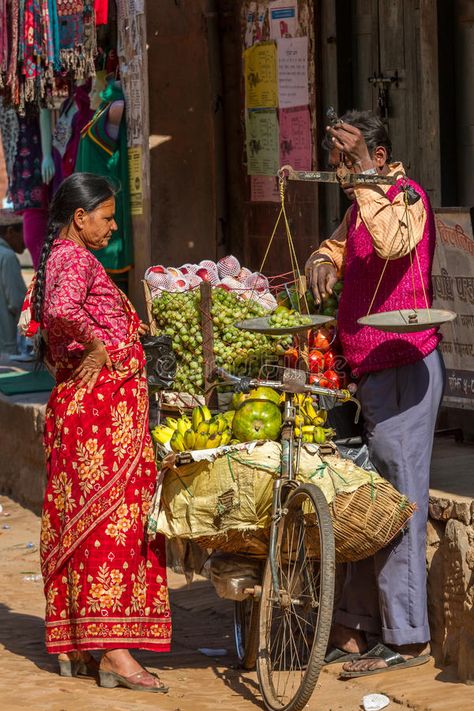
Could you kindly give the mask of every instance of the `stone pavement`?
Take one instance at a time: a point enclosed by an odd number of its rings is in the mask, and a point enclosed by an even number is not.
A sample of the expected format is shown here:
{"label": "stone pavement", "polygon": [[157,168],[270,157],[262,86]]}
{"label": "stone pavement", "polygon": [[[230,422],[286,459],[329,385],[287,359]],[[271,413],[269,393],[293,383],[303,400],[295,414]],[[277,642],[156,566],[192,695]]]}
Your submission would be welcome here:
{"label": "stone pavement", "polygon": [[[44,607],[41,582],[24,579],[39,574],[38,550],[39,518],[6,497],[0,497],[3,511],[0,515],[0,710],[19,711],[28,708],[35,711],[139,711],[149,709],[164,711],[210,711],[218,707],[220,711],[250,711],[263,708],[255,674],[239,671],[233,649],[232,630],[232,604],[217,598],[210,584],[202,578],[187,586],[183,577],[170,572],[171,599],[173,610],[174,635],[172,653],[164,655],[140,653],[140,660],[150,668],[159,671],[172,690],[166,697],[119,689],[107,690],[99,688],[93,679],[65,679],[57,676],[55,660],[44,651],[42,614]],[[463,711],[474,708],[474,687],[457,683],[452,669],[439,669],[432,662],[421,667],[343,682],[337,679],[338,665],[323,670],[307,711],[359,711],[363,695],[376,692],[385,693],[392,701],[387,711]],[[219,658],[206,657],[197,651],[199,647],[226,648],[229,654]]]}

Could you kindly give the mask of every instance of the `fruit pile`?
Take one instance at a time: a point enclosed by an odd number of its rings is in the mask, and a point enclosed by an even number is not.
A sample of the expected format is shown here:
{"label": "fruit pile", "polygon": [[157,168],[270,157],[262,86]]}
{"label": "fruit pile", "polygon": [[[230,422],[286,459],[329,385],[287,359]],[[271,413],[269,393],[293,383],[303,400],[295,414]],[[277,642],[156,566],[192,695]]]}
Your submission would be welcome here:
{"label": "fruit pile", "polygon": [[[240,300],[235,293],[216,287],[212,292],[211,316],[213,321],[214,349],[217,366],[235,374],[257,375],[261,365],[266,359],[277,354],[283,354],[291,342],[291,337],[270,337],[257,333],[237,329],[233,324],[241,320],[263,316],[266,312],[262,306],[251,300]],[[170,336],[177,361],[177,369],[173,389],[177,391],[197,395],[201,393],[204,386],[200,299],[200,290],[192,290],[187,292],[177,293],[163,292],[153,300],[152,311],[155,322],[161,333]]]}
{"label": "fruit pile", "polygon": [[299,394],[294,396],[294,404],[297,409],[295,420],[296,425],[295,430],[295,437],[301,437],[302,442],[308,443],[312,442],[320,444],[325,442],[334,437],[335,431],[331,428],[326,428],[323,426],[326,422],[327,418],[327,411],[322,409],[315,410],[312,397]]}
{"label": "fruit pile", "polygon": [[169,445],[174,452],[180,452],[188,450],[208,449],[238,442],[238,440],[233,440],[232,429],[232,423],[234,416],[233,410],[213,417],[209,409],[205,406],[200,406],[193,409],[191,417],[183,416],[177,419],[169,417],[165,418],[165,423],[157,426],[152,431],[153,440],[162,445]]}
{"label": "fruit pile", "polygon": [[[155,442],[175,452],[215,448],[221,446],[259,440],[278,440],[281,431],[282,423],[281,406],[283,399],[276,390],[266,387],[258,387],[245,394],[234,395],[232,401],[233,409],[214,416],[205,405],[194,408],[190,417],[182,416],[177,419],[170,417],[165,418],[165,422],[152,429],[152,436]],[[303,442],[323,443],[334,436],[334,430],[324,427],[327,417],[326,410],[315,410],[311,396],[295,395],[294,402],[297,412],[295,422],[295,436]]]}
{"label": "fruit pile", "polygon": [[164,292],[175,293],[183,293],[196,288],[203,282],[208,282],[214,287],[218,286],[227,291],[235,294],[239,299],[256,301],[266,312],[276,309],[277,303],[269,289],[269,281],[264,275],[241,266],[236,257],[230,255],[220,259],[217,263],[211,260],[204,260],[197,264],[187,263],[178,268],[159,265],[150,267],[145,274],[145,278],[151,290],[152,298]]}

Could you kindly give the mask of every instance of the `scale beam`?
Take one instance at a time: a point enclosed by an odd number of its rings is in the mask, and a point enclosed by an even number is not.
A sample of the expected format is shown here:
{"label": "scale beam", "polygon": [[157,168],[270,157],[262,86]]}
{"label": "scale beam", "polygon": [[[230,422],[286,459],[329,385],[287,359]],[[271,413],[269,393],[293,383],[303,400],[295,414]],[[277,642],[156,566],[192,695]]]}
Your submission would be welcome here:
{"label": "scale beam", "polygon": [[284,165],[279,170],[278,175],[280,179],[286,179],[294,181],[300,181],[324,183],[336,183],[342,185],[394,185],[403,174],[401,173],[393,176],[369,175],[351,173],[347,167],[343,165],[338,167],[336,171],[295,171],[291,165]]}

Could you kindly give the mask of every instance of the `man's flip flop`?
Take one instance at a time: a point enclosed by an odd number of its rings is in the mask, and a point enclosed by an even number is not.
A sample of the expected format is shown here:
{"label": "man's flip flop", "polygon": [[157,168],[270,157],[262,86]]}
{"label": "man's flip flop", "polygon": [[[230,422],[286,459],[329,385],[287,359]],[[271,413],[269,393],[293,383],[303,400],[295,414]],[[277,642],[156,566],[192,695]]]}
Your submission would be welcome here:
{"label": "man's flip flop", "polygon": [[430,658],[430,654],[420,655],[406,660],[403,656],[380,643],[364,654],[359,656],[359,660],[383,660],[388,666],[362,671],[347,671],[343,670],[340,674],[340,678],[354,678],[367,676],[384,672],[393,671],[399,669],[418,666],[428,662]]}
{"label": "man's flip flop", "polygon": [[360,659],[361,655],[360,653],[350,653],[346,651],[336,647],[330,649],[327,653],[325,657],[324,664],[327,665],[338,663],[341,663],[353,661]]}

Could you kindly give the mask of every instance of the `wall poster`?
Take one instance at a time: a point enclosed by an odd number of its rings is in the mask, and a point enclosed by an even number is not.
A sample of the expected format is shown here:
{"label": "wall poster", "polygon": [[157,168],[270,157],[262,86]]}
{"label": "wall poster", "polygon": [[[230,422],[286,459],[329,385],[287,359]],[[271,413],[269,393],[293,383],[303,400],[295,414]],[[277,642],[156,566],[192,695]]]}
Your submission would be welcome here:
{"label": "wall poster", "polygon": [[447,369],[447,381],[443,404],[452,407],[474,409],[474,249],[473,226],[469,208],[440,208],[436,210],[437,242],[432,275],[434,303],[435,308],[451,310],[457,312],[457,319],[440,327],[443,337],[440,347]]}

